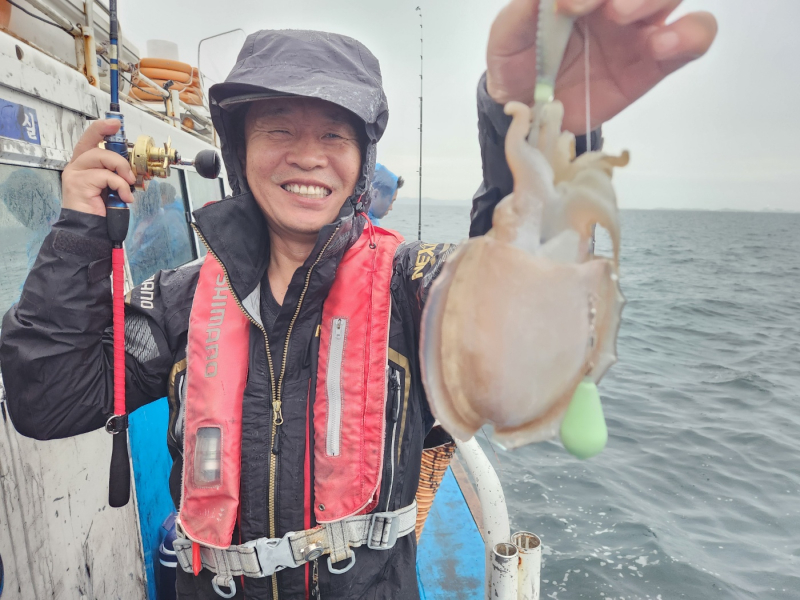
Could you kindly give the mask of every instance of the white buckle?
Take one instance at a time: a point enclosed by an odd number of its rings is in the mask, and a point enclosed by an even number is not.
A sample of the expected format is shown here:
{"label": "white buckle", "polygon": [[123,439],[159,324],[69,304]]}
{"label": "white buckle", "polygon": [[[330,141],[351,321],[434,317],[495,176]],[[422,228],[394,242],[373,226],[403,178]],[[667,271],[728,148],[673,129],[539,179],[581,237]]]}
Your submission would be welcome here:
{"label": "white buckle", "polygon": [[[399,527],[399,516],[397,512],[372,513],[367,539],[367,547],[374,550],[388,550],[393,548],[398,537]],[[377,545],[373,545],[373,534],[376,522],[379,518],[384,520],[384,528],[389,524],[389,534],[386,543],[381,542]],[[383,534],[379,537],[382,541]]]}
{"label": "white buckle", "polygon": [[279,539],[260,538],[256,540],[242,544],[242,546],[255,548],[256,553],[261,571],[259,577],[264,577],[273,575],[274,573],[289,567],[293,568],[298,566],[294,558],[291,546],[290,537],[295,532],[289,532]]}

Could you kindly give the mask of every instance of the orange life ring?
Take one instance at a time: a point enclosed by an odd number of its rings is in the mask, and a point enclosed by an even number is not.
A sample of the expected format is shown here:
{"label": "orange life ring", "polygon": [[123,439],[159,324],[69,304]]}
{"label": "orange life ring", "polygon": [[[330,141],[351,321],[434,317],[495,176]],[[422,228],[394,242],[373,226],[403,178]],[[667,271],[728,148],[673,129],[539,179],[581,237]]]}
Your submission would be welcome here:
{"label": "orange life ring", "polygon": [[178,83],[189,85],[192,81],[191,75],[180,71],[168,69],[147,67],[140,67],[140,72],[144,75],[151,79],[172,80]]}
{"label": "orange life ring", "polygon": [[[182,91],[190,87],[189,85],[185,83],[175,82],[172,80],[174,82],[170,89],[173,90]],[[161,88],[170,80],[148,77]],[[135,79],[134,82],[135,82],[142,87],[152,87],[145,83]]]}
{"label": "orange life ring", "polygon": [[149,102],[159,102],[163,100],[162,95],[155,91],[154,88],[142,86],[138,84],[139,88],[134,87],[130,90],[129,95],[141,100]]}
{"label": "orange life ring", "polygon": [[180,93],[180,99],[187,104],[192,105],[200,106],[203,104],[202,99],[200,95],[192,91],[185,91]]}
{"label": "orange life ring", "polygon": [[[139,64],[139,72],[157,86],[162,88],[169,81],[173,82],[169,89],[179,92],[180,99],[187,104],[199,106],[203,105],[203,93],[198,69],[182,62],[167,59],[155,58],[142,58]],[[160,102],[164,99],[161,93],[150,85],[139,78],[134,77],[133,82],[139,87],[134,87],[129,95],[137,99],[147,102]]]}
{"label": "orange life ring", "polygon": [[175,70],[190,76],[193,72],[193,67],[186,63],[169,59],[157,58],[142,58],[140,62],[140,68],[151,68]]}
{"label": "orange life ring", "polygon": [[[147,102],[162,102],[164,99],[162,95],[157,92],[154,88],[138,84],[139,88],[133,87],[129,95],[137,99]],[[180,92],[179,96],[181,100],[187,104],[198,106],[203,106],[203,101],[199,91],[192,88]]]}

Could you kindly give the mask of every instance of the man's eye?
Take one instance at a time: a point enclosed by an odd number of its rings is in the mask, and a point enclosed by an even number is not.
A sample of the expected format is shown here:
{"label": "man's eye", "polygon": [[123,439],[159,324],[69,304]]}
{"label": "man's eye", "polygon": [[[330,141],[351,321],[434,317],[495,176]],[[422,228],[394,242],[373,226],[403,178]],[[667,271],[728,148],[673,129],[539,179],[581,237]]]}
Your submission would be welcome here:
{"label": "man's eye", "polygon": [[341,135],[334,133],[328,133],[323,136],[323,137],[327,139],[345,139]]}
{"label": "man's eye", "polygon": [[289,131],[285,130],[271,130],[270,133],[275,134],[289,134]]}

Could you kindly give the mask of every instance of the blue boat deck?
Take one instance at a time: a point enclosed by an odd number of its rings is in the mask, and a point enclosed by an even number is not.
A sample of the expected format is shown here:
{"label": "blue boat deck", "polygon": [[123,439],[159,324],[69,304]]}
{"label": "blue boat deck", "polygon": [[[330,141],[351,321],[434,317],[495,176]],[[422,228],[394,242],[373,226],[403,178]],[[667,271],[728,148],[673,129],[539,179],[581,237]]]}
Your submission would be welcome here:
{"label": "blue boat deck", "polygon": [[417,557],[417,575],[421,600],[481,599],[483,595],[485,574],[484,557],[484,545],[480,532],[452,470],[448,469],[437,493],[420,540]]}

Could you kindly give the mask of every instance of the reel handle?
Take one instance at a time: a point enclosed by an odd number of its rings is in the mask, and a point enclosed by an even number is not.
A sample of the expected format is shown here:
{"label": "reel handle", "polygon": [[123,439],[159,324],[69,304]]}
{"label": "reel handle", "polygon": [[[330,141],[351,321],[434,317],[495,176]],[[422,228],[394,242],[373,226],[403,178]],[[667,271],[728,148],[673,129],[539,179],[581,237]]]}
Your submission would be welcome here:
{"label": "reel handle", "polygon": [[199,151],[193,160],[180,160],[180,165],[193,166],[198,174],[202,177],[208,179],[214,179],[219,176],[221,169],[221,161],[219,155],[215,150],[208,149]]}

